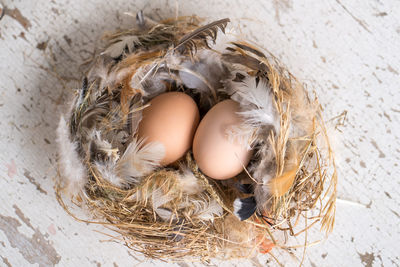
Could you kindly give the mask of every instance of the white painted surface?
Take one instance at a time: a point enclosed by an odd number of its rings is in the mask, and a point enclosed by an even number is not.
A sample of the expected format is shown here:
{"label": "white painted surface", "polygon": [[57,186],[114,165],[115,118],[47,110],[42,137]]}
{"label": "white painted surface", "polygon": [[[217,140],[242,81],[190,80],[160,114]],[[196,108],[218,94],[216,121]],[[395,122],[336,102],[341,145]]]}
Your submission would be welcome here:
{"label": "white painted surface", "polygon": [[[128,27],[135,19],[122,14],[126,11],[134,13],[141,9],[155,18],[174,16],[176,7],[179,6],[179,16],[195,14],[213,19],[229,16],[236,24],[240,22],[243,33],[272,52],[300,79],[315,89],[325,109],[325,118],[334,117],[344,110],[348,111],[347,120],[337,141],[337,151],[340,178],[338,192],[337,217],[335,230],[326,242],[308,249],[305,262],[306,266],[399,266],[400,214],[399,175],[400,141],[400,92],[399,88],[400,58],[400,1],[331,0],[317,1],[268,0],[252,1],[177,1],[70,1],[66,0],[52,1],[4,1],[10,13],[17,15],[15,8],[27,19],[24,25],[7,14],[0,22],[0,186],[0,266],[97,266],[116,266],[155,265],[159,266],[160,262],[147,261],[140,263],[121,245],[114,242],[100,242],[108,238],[92,229],[103,229],[77,222],[65,213],[55,199],[52,179],[55,174],[55,130],[61,101],[72,92],[69,88],[77,87],[80,78],[79,65],[89,58],[104,30],[113,30],[117,27]],[[299,264],[286,254],[276,256],[284,263]],[[68,81],[64,88],[59,79],[53,73],[59,73]],[[221,264],[227,266],[240,264],[234,262]],[[259,263],[264,264],[266,259],[260,256]]]}

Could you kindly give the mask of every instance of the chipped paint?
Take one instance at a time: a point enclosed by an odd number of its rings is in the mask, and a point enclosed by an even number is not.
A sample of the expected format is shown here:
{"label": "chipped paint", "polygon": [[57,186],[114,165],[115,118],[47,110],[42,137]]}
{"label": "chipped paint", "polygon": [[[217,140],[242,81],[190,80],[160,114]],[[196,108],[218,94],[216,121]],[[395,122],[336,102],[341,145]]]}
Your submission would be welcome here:
{"label": "chipped paint", "polygon": [[399,75],[399,72],[392,67],[391,65],[387,65],[387,70],[396,75]]}
{"label": "chipped paint", "polygon": [[36,182],[36,180],[31,176],[29,171],[25,169],[24,171],[24,175],[28,180],[31,184],[35,185],[36,188],[40,193],[47,194],[47,192],[41,188],[40,184]]}
{"label": "chipped paint", "polygon": [[374,147],[379,153],[379,158],[385,158],[386,156],[383,152],[379,147],[376,142],[377,141],[372,140],[371,143]]}
{"label": "chipped paint", "polygon": [[374,253],[369,253],[367,252],[363,254],[359,253],[358,254],[361,260],[362,264],[366,267],[372,267],[372,263],[373,263],[375,258]]}
{"label": "chipped paint", "polygon": [[275,18],[279,25],[283,25],[281,23],[280,16],[280,12],[291,8],[291,0],[273,0],[273,4],[275,11]]}
{"label": "chipped paint", "polygon": [[52,235],[56,235],[56,229],[54,224],[52,223],[53,224],[49,225],[47,229],[50,234]]}
{"label": "chipped paint", "polygon": [[36,48],[43,51],[47,48],[47,43],[49,42],[45,41],[43,42],[41,42],[36,45]]}
{"label": "chipped paint", "polygon": [[396,211],[395,211],[391,209],[390,210],[395,216],[396,214],[396,217],[400,218],[399,212],[398,214]]}
{"label": "chipped paint", "polygon": [[27,226],[33,230],[35,230],[31,224],[30,221],[30,219],[26,217],[25,216],[21,210],[20,210],[18,206],[14,204],[13,207],[15,211],[15,213],[19,218],[22,222],[24,222]]}
{"label": "chipped paint", "polygon": [[22,234],[18,231],[18,227],[21,226],[20,222],[12,217],[4,216],[0,214],[0,229],[7,237],[9,242],[13,248],[17,248],[22,256],[30,263],[33,264],[37,263],[41,267],[49,266],[53,266],[59,262],[61,258],[54,248],[48,242],[40,231],[36,228],[32,237],[28,237]]}
{"label": "chipped paint", "polygon": [[1,257],[4,264],[8,267],[12,267],[12,266],[6,257],[4,257],[0,256]]}
{"label": "chipped paint", "polygon": [[335,1],[343,8],[345,12],[351,16],[361,27],[367,31],[367,32],[372,33],[368,28],[368,26],[365,21],[360,20],[360,19],[353,15],[352,11],[351,13],[350,11],[347,7],[338,0]]}
{"label": "chipped paint", "polygon": [[9,16],[15,20],[25,28],[25,30],[27,30],[31,27],[31,23],[30,22],[26,17],[22,15],[18,8],[11,9],[5,8],[4,13]]}
{"label": "chipped paint", "polygon": [[10,178],[13,178],[17,173],[16,163],[15,162],[13,158],[9,164],[6,164],[7,169],[7,173]]}

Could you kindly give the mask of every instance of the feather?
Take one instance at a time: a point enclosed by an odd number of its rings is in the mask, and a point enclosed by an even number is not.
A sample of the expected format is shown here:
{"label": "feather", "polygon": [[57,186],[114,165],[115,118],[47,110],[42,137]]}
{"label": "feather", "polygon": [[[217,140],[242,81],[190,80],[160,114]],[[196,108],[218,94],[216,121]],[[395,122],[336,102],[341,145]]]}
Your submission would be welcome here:
{"label": "feather", "polygon": [[59,152],[59,162],[61,178],[63,186],[70,195],[75,196],[79,195],[82,191],[87,181],[87,175],[81,159],[79,157],[77,150],[77,143],[71,141],[70,136],[70,131],[64,118],[64,116],[61,116],[57,130],[57,140]]}
{"label": "feather", "polygon": [[288,143],[287,146],[288,147],[286,153],[283,173],[279,176],[272,179],[268,182],[269,193],[276,197],[281,197],[289,191],[293,184],[295,180],[299,167],[299,154],[298,150],[301,148],[293,143]]}
{"label": "feather", "polygon": [[159,208],[162,206],[171,201],[174,198],[169,194],[163,194],[161,189],[159,188],[158,188],[153,191],[151,195],[153,211],[155,211],[163,220],[168,221],[174,216],[172,212],[167,209],[163,208]]}
{"label": "feather", "polygon": [[255,136],[255,131],[254,127],[250,127],[244,122],[245,123],[234,125],[227,126],[224,132],[227,137],[228,141],[235,144],[240,144],[244,146],[246,146],[247,150],[251,150],[252,149],[251,145],[253,144]]}
{"label": "feather", "polygon": [[175,219],[175,215],[169,210],[167,208],[163,208],[161,207],[175,198],[170,194],[164,194],[162,190],[160,188],[156,188],[153,192],[152,190],[147,191],[139,190],[134,193],[128,198],[129,200],[138,201],[141,199],[146,201],[146,203],[149,198],[151,201],[152,210],[160,217],[165,221],[170,221],[171,219]]}
{"label": "feather", "polygon": [[271,196],[268,184],[270,180],[274,177],[276,172],[275,155],[274,151],[271,146],[270,142],[264,142],[258,150],[256,155],[259,160],[249,167],[249,172],[252,173],[252,176],[257,182],[254,187],[254,196],[257,204],[257,208],[259,211],[263,211],[268,203],[267,203]]}
{"label": "feather", "polygon": [[153,69],[147,65],[148,66],[139,67],[139,68],[135,70],[134,74],[130,79],[129,84],[130,88],[132,88],[136,90],[139,90],[142,95],[146,97],[147,93],[144,89],[143,83],[146,78],[148,75]]}
{"label": "feather", "polygon": [[112,67],[114,63],[114,61],[108,57],[102,56],[97,59],[95,64],[91,67],[87,75],[89,80],[92,81],[97,79],[100,80],[99,84],[98,86],[99,90],[93,90],[96,92],[101,93],[104,89],[109,87],[113,87],[114,85],[117,81],[117,69]]}
{"label": "feather", "polygon": [[190,195],[196,194],[202,192],[204,189],[199,183],[198,179],[188,167],[182,164],[181,167],[180,165],[181,170],[180,174],[177,176],[178,180],[178,182],[183,193]]}
{"label": "feather", "polygon": [[127,50],[127,54],[132,53],[136,45],[140,45],[141,44],[138,37],[134,35],[127,35],[123,36],[119,36],[116,38],[111,40],[111,44],[106,48],[104,52],[101,53],[101,55],[108,55],[113,58],[117,58],[123,54],[125,50]]}
{"label": "feather", "polygon": [[239,114],[244,118],[246,125],[257,128],[264,126],[270,125],[274,126],[275,130],[278,130],[279,117],[273,103],[273,95],[264,78],[259,78],[259,80],[255,77],[250,76],[246,73],[240,73],[240,75],[244,76],[243,80],[235,83],[232,78],[225,81],[224,83],[227,93],[230,94],[232,99],[240,103],[242,110]]}
{"label": "feather", "polygon": [[162,190],[160,188],[156,188],[154,191],[153,190],[151,195],[153,210],[155,210],[155,211],[160,207],[171,201],[174,198],[169,194],[163,194]]}
{"label": "feather", "polygon": [[116,169],[119,176],[124,178],[130,183],[138,182],[139,178],[144,176],[150,173],[155,169],[160,166],[160,162],[163,158],[165,154],[165,148],[161,143],[155,142],[144,144],[144,139],[138,140],[135,136],[132,141],[128,146],[126,150],[117,163]]}
{"label": "feather", "polygon": [[168,89],[167,85],[173,83],[174,79],[172,78],[172,74],[160,67],[156,72],[156,67],[158,67],[158,64],[152,64],[140,68],[136,70],[136,72],[132,77],[129,84],[131,88],[140,89],[141,93],[146,99],[150,99],[164,92]]}
{"label": "feather", "polygon": [[[182,82],[187,88],[193,89],[200,94],[201,105],[213,106],[217,100],[217,92],[223,85],[220,81],[229,74],[226,66],[221,62],[219,54],[208,50],[201,50],[196,56],[196,60],[186,60],[180,64],[179,71],[179,75]],[[174,66],[170,67],[174,69]]]}
{"label": "feather", "polygon": [[82,82],[82,86],[79,90],[79,96],[77,100],[76,106],[78,109],[81,105],[83,101],[86,97],[86,95],[88,91],[88,78],[86,77],[84,77]]}
{"label": "feather", "polygon": [[145,20],[144,13],[143,15],[143,10],[139,10],[141,11],[137,12],[136,17],[136,22],[139,27],[139,28],[144,29],[146,21]]}
{"label": "feather", "polygon": [[115,164],[109,161],[107,161],[103,163],[101,162],[95,162],[94,165],[96,169],[100,174],[102,178],[113,185],[121,188],[127,185],[126,180],[119,176],[117,174],[115,170]]}
{"label": "feather", "polygon": [[109,111],[109,99],[104,95],[94,101],[89,101],[90,95],[90,91],[81,104],[75,104],[75,110],[73,116],[71,117],[72,133],[78,135],[80,134],[78,130],[87,129],[91,129],[95,127],[97,123],[101,122],[108,113]]}
{"label": "feather", "polygon": [[[242,54],[238,54],[226,53],[222,55],[222,59],[227,62],[233,64],[239,64],[256,71],[260,71],[266,73],[268,70],[267,66],[257,59],[247,55]],[[227,49],[231,51],[231,49],[227,48]]]}
{"label": "feather", "polygon": [[91,133],[90,132],[89,137],[91,141],[89,146],[90,156],[90,158],[93,160],[106,162],[104,161],[112,161],[112,163],[114,163],[119,159],[118,150],[117,148],[113,149],[111,143],[101,137],[101,132],[95,129],[93,129]]}
{"label": "feather", "polygon": [[209,43],[209,48],[210,46],[211,50],[215,51],[219,54],[222,54],[226,52],[226,48],[232,43],[234,43],[238,41],[238,34],[234,28],[232,27],[226,27],[225,30],[224,34],[220,34],[218,35],[216,41],[215,39],[215,43]]}
{"label": "feather", "polygon": [[253,194],[254,192],[254,188],[252,184],[245,184],[237,183],[236,186],[239,191],[246,194]]}
{"label": "feather", "polygon": [[211,23],[201,27],[197,29],[192,32],[185,35],[179,40],[175,46],[174,51],[178,51],[182,54],[187,51],[193,56],[197,50],[197,45],[200,43],[208,47],[209,47],[208,43],[208,39],[211,39],[214,44],[217,37],[218,28],[224,33],[228,22],[230,22],[229,18],[225,18]]}
{"label": "feather", "polygon": [[142,111],[138,109],[142,108],[143,105],[142,105],[141,101],[139,101],[134,104],[133,105],[131,109],[132,110],[130,114],[131,134],[134,135],[135,135],[138,129],[140,121],[142,120]]}
{"label": "feather", "polygon": [[176,219],[175,218],[174,212],[173,214],[170,210],[168,210],[163,208],[159,208],[156,210],[155,211],[159,217],[160,216],[164,221],[168,221]]}
{"label": "feather", "polygon": [[282,174],[282,175],[271,180],[269,184],[269,188],[272,195],[276,197],[280,197],[287,193],[292,186],[296,176],[298,168],[298,166],[295,166],[294,168]]}
{"label": "feather", "polygon": [[213,221],[214,219],[214,215],[219,216],[221,216],[223,212],[222,208],[216,200],[212,199],[212,200],[204,198],[205,199],[197,200],[192,200],[192,204],[194,205],[194,209],[193,216],[198,218],[202,220],[206,220]]}
{"label": "feather", "polygon": [[260,51],[256,48],[251,46],[250,44],[238,42],[232,42],[232,44],[241,49],[249,52],[257,56],[262,58],[266,58],[265,54]]}
{"label": "feather", "polygon": [[253,215],[256,210],[256,208],[257,204],[254,196],[242,199],[237,198],[234,202],[233,204],[234,208],[234,214],[242,221],[247,219]]}

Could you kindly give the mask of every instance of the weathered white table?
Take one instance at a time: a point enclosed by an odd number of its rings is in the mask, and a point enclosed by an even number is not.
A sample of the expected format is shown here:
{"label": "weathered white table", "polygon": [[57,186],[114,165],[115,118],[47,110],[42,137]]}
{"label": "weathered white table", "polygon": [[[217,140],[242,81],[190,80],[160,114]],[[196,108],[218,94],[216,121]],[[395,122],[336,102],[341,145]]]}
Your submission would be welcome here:
{"label": "weathered white table", "polygon": [[[134,254],[115,242],[101,242],[108,237],[93,230],[105,231],[101,228],[77,222],[65,213],[56,201],[53,186],[56,153],[55,131],[60,105],[79,83],[80,77],[79,65],[91,56],[102,33],[120,27],[127,27],[134,23],[134,18],[123,14],[142,10],[156,18],[195,14],[212,19],[230,17],[236,24],[240,22],[243,33],[272,52],[301,80],[315,88],[325,109],[325,118],[331,118],[347,110],[347,120],[335,137],[340,177],[338,189],[337,219],[335,230],[328,240],[307,250],[305,266],[399,266],[400,217],[399,196],[400,154],[400,76],[400,1],[394,0],[329,0],[301,1],[283,0],[235,1],[231,0],[199,1],[128,1],[124,0],[106,1],[52,1],[40,0],[36,1],[5,1],[6,13],[0,22],[0,266],[127,266],[168,264],[144,259]],[[267,258],[261,257],[255,262],[215,263],[222,266],[265,265]],[[298,266],[299,261],[284,254],[276,254],[280,262]]]}

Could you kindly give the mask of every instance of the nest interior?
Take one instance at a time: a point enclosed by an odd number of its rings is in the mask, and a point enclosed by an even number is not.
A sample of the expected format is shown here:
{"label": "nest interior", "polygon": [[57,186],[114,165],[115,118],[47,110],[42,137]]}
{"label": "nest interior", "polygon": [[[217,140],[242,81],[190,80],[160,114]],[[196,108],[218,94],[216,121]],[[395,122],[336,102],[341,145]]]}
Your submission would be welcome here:
{"label": "nest interior", "polygon": [[[318,101],[310,98],[306,89],[275,58],[227,27],[230,19],[223,19],[202,26],[202,20],[195,16],[170,19],[155,22],[138,12],[136,27],[104,35],[107,45],[93,58],[84,76],[81,88],[77,91],[67,110],[61,117],[57,132],[59,149],[59,177],[56,189],[59,202],[73,216],[62,196],[68,195],[74,203],[87,208],[91,215],[89,222],[103,224],[115,231],[114,237],[130,248],[153,258],[173,260],[207,260],[214,257],[226,259],[237,257],[251,257],[259,253],[269,253],[272,247],[285,248],[286,238],[303,232],[320,222],[322,232],[330,233],[334,223],[337,178],[335,164]],[[201,117],[214,105],[228,98],[239,102],[244,124],[232,134],[234,138],[244,139],[254,152],[250,162],[238,176],[224,181],[210,179],[199,170],[190,150],[177,162],[167,166],[160,166],[159,150],[155,144],[146,144],[136,136],[142,111],[155,96],[171,91],[187,93],[196,101]]]}

